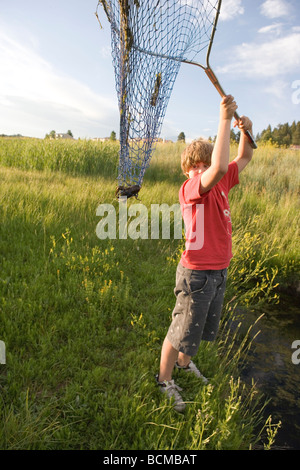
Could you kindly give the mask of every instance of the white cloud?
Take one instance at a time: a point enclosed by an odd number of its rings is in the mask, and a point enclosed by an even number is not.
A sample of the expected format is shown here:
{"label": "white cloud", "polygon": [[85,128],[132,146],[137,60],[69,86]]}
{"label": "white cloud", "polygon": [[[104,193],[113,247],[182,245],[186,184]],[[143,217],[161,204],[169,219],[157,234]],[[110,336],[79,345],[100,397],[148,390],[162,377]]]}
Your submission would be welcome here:
{"label": "white cloud", "polygon": [[252,43],[248,44],[242,44],[234,49],[231,54],[231,62],[222,67],[219,67],[218,72],[244,76],[251,78],[264,77],[275,77],[291,73],[298,72],[300,64],[300,48],[299,50],[300,37],[300,33],[295,33],[288,36],[276,39],[272,41],[261,44]]}
{"label": "white cloud", "polygon": [[[80,128],[87,129],[89,125],[96,129],[105,126],[110,117],[114,115],[118,116],[116,100],[110,99],[94,92],[87,86],[79,81],[56,70],[29,46],[25,46],[3,32],[0,32],[0,61],[1,65],[0,86],[0,100],[2,107],[0,122],[1,132],[11,133],[18,132],[23,133],[22,129],[27,130],[31,124],[31,128],[36,129],[35,136],[43,136],[52,129],[56,121],[56,130],[61,131],[76,127],[80,133]],[[15,129],[4,131],[7,127],[8,117],[14,122]],[[58,130],[57,125],[64,126],[64,127]]]}
{"label": "white cloud", "polygon": [[267,0],[261,5],[260,9],[261,13],[265,16],[269,18],[276,18],[289,15],[291,10],[291,7],[289,3],[284,0]]}
{"label": "white cloud", "polygon": [[111,58],[111,46],[109,45],[105,45],[107,46],[101,46],[100,49],[100,57],[103,59]]}
{"label": "white cloud", "polygon": [[285,98],[287,90],[290,92],[290,83],[286,82],[282,80],[275,80],[274,82],[270,82],[267,87],[265,87],[263,91],[274,96],[280,101],[281,101]]}
{"label": "white cloud", "polygon": [[223,0],[221,8],[220,19],[225,21],[230,20],[244,13],[244,9],[242,6],[242,0]]}
{"label": "white cloud", "polygon": [[282,23],[274,23],[274,24],[263,27],[258,30],[258,33],[265,34],[269,34],[273,36],[278,36],[281,34],[283,25]]}

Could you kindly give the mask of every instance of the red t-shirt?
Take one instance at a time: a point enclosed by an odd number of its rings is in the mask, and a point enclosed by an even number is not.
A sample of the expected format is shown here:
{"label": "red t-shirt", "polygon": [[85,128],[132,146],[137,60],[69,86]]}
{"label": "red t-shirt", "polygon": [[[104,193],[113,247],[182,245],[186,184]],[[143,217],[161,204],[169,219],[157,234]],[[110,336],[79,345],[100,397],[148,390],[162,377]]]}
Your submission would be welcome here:
{"label": "red t-shirt", "polygon": [[228,199],[228,194],[231,188],[239,183],[238,172],[238,167],[236,162],[231,162],[228,167],[228,171],[214,187],[205,193],[200,194],[200,183],[201,173],[185,181],[179,191],[179,199],[185,227],[186,235],[186,248],[181,257],[181,262],[186,268],[200,270],[216,270],[228,267],[232,256],[232,244],[231,233],[232,233],[230,209]]}

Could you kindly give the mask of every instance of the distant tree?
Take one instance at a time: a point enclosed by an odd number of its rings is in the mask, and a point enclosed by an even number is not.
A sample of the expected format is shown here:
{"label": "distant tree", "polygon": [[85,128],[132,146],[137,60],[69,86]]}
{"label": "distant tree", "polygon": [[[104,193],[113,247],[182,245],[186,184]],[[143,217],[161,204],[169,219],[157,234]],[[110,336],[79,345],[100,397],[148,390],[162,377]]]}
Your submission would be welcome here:
{"label": "distant tree", "polygon": [[45,139],[53,138],[53,140],[56,136],[56,132],[57,131],[53,130],[48,134],[49,133],[45,134]]}
{"label": "distant tree", "polygon": [[288,147],[291,145],[292,141],[292,136],[288,133],[284,135],[281,135],[279,141],[278,139],[278,144],[281,145]]}
{"label": "distant tree", "polygon": [[300,145],[300,122],[296,122],[294,121],[291,126],[287,123],[283,124],[280,124],[272,130],[271,125],[270,125],[259,134],[257,136],[258,141],[266,142],[270,142],[279,146],[289,147],[291,145]]}
{"label": "distant tree", "polygon": [[235,133],[234,129],[231,129],[230,134],[230,141],[233,143],[238,143],[240,139],[240,132]]}
{"label": "distant tree", "polygon": [[116,132],[114,131],[112,131],[110,135],[110,140],[115,141],[116,141]]}
{"label": "distant tree", "polygon": [[178,143],[179,142],[181,142],[185,143],[185,136],[184,132],[180,132],[180,133],[177,138]]}
{"label": "distant tree", "polygon": [[268,129],[263,130],[260,136],[260,140],[264,142],[272,141],[272,132],[271,125],[270,125],[266,128]]}
{"label": "distant tree", "polygon": [[300,145],[300,121],[295,125],[295,129],[292,136],[292,144],[295,145]]}
{"label": "distant tree", "polygon": [[69,131],[68,129],[67,134],[70,135],[72,138],[73,136],[73,135],[70,129]]}

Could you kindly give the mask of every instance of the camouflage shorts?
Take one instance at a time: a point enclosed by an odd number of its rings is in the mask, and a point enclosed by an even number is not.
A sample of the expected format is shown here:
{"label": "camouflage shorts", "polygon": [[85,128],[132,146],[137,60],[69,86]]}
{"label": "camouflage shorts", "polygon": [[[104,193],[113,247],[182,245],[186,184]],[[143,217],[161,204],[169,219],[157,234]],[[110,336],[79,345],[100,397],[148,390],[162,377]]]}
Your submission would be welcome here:
{"label": "camouflage shorts", "polygon": [[179,262],[176,274],[176,286],[174,290],[176,298],[176,303],[172,315],[172,321],[167,334],[167,338],[175,349],[193,357],[197,353],[201,340],[211,341],[215,339],[218,331],[221,315],[226,284],[227,269],[215,270],[194,270],[186,268]]}

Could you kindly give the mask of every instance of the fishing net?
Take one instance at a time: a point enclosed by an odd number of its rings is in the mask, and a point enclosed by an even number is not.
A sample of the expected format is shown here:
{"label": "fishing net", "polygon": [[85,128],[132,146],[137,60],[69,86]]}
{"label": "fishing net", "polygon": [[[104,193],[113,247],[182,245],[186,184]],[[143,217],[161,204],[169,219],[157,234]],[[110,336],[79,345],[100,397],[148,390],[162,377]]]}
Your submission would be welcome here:
{"label": "fishing net", "polygon": [[99,0],[98,5],[102,5],[111,27],[112,54],[120,116],[120,144],[117,194],[125,196],[137,195],[153,153],[155,143],[158,139],[171,93],[182,62],[194,60],[201,61],[201,55],[205,53],[209,45],[219,1],[213,0]]}

